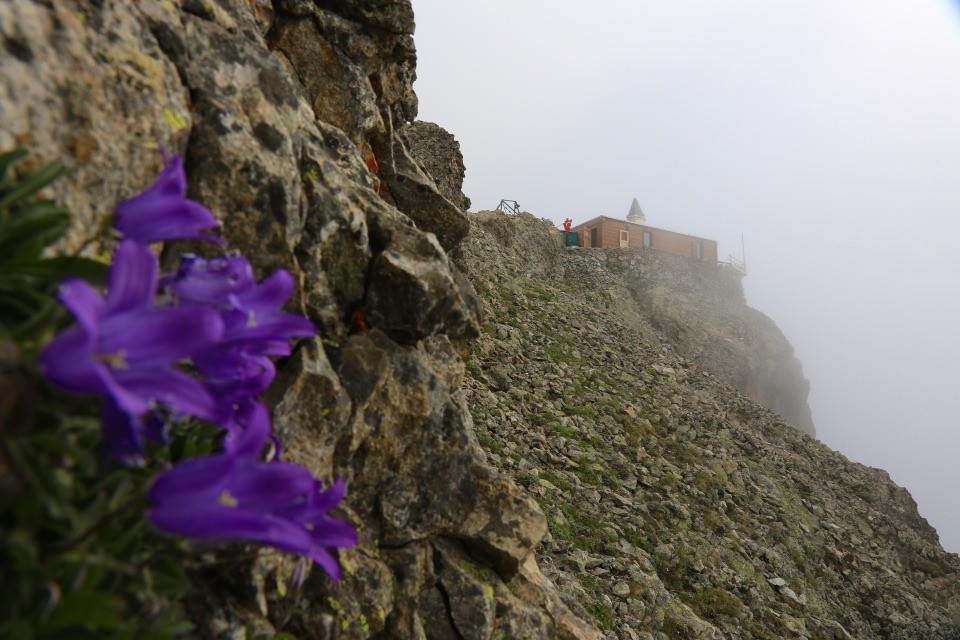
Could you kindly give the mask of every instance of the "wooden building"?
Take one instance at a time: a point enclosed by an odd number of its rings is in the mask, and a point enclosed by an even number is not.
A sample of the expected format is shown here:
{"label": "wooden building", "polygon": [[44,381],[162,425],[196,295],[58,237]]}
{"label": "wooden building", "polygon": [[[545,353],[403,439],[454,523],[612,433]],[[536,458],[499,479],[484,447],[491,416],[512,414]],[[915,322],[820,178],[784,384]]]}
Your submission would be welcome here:
{"label": "wooden building", "polygon": [[717,241],[661,229],[646,225],[642,215],[633,215],[634,211],[631,207],[631,220],[622,220],[600,216],[573,228],[572,232],[577,234],[576,245],[584,247],[618,248],[650,248],[686,257],[714,263],[718,261]]}

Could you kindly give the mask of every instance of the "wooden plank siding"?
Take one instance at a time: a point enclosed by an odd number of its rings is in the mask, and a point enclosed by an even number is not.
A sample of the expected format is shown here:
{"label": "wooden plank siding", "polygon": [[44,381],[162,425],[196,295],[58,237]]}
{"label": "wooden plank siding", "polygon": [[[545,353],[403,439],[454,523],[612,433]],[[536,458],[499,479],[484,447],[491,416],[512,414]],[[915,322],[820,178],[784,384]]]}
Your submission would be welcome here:
{"label": "wooden plank siding", "polygon": [[716,241],[671,231],[600,216],[573,228],[572,231],[578,234],[578,245],[586,247],[593,246],[591,242],[592,232],[595,228],[599,248],[620,248],[620,231],[628,231],[628,248],[643,248],[643,231],[651,232],[652,243],[650,248],[690,258],[697,258],[695,246],[699,242],[701,254],[699,260],[716,263],[718,259],[718,247]]}

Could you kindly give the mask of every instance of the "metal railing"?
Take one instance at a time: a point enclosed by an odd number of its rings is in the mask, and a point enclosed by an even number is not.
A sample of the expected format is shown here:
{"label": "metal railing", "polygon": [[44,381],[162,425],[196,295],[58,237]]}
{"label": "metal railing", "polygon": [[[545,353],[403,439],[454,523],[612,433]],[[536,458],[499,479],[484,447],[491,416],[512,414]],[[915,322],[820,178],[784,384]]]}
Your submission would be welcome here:
{"label": "metal railing", "polygon": [[747,275],[746,263],[742,260],[731,253],[725,261],[721,261],[719,264],[725,267],[731,268],[744,275]]}
{"label": "metal railing", "polygon": [[514,200],[510,200],[502,199],[496,209],[502,212],[508,214],[516,215],[520,213],[520,208],[518,203]]}

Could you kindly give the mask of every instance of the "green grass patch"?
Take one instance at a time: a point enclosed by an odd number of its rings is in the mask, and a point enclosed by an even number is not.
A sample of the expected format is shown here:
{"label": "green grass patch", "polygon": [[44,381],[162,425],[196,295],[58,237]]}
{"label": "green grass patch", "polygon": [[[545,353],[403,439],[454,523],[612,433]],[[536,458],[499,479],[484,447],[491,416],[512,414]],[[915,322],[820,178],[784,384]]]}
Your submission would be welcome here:
{"label": "green grass patch", "polygon": [[502,445],[486,432],[478,431],[476,433],[479,442],[481,446],[489,451],[496,453],[500,453],[502,450]]}
{"label": "green grass patch", "polygon": [[570,347],[559,345],[549,345],[544,348],[544,354],[554,362],[557,363],[575,363],[581,361],[581,358],[573,355]]}
{"label": "green grass patch", "polygon": [[603,631],[612,630],[614,627],[614,615],[612,610],[600,601],[595,601],[587,607],[593,617],[598,629]]}
{"label": "green grass patch", "polygon": [[[550,507],[543,505],[552,535],[556,538],[568,541],[578,548],[588,552],[609,554],[612,550],[607,546],[614,541],[610,533],[605,529],[607,522],[601,517],[587,512],[580,507],[571,503],[564,503]],[[557,517],[558,513],[563,515],[562,519]]]}
{"label": "green grass patch", "polygon": [[479,362],[473,359],[471,359],[466,362],[465,366],[466,370],[472,377],[476,378],[480,378],[482,375],[482,368]]}
{"label": "green grass patch", "polygon": [[569,415],[576,415],[590,418],[595,419],[597,414],[595,410],[591,407],[586,405],[576,405],[568,409]]}
{"label": "green grass patch", "polygon": [[649,553],[653,553],[655,546],[648,537],[631,526],[622,524],[620,527],[623,538],[632,545]]}
{"label": "green grass patch", "polygon": [[582,482],[596,487],[603,486],[610,488],[615,489],[620,487],[620,482],[615,472],[610,468],[581,457],[577,461],[578,467],[574,468],[573,472]]}
{"label": "green grass patch", "polygon": [[606,441],[600,435],[594,434],[586,441],[594,450],[603,451],[609,450],[609,446]]}
{"label": "green grass patch", "polygon": [[563,492],[567,492],[572,489],[572,485],[561,477],[553,475],[547,471],[541,469],[538,473],[539,477],[553,485]]}
{"label": "green grass patch", "polygon": [[566,427],[559,422],[553,422],[548,425],[554,432],[564,437],[572,439],[578,439],[580,434],[576,431],[568,427]]}
{"label": "green grass patch", "polygon": [[524,472],[520,472],[515,475],[514,479],[516,483],[528,488],[534,486],[538,484],[538,479],[536,474],[532,474]]}
{"label": "green grass patch", "polygon": [[715,619],[719,617],[727,617],[737,619],[743,612],[745,608],[742,602],[728,591],[714,588],[709,588],[693,594],[682,594],[681,599],[703,617],[710,619]]}

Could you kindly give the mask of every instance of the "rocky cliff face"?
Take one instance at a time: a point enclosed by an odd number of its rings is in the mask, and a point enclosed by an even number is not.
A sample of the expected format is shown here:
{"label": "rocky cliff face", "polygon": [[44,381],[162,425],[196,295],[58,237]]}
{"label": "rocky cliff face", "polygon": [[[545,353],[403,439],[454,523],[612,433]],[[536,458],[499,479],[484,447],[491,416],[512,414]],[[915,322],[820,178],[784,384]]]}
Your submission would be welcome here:
{"label": "rocky cliff face", "polygon": [[[322,329],[319,339],[302,344],[281,370],[273,390],[274,423],[288,456],[327,480],[340,476],[350,485],[342,516],[359,528],[361,545],[340,555],[347,576],[336,586],[316,572],[306,580],[302,610],[284,629],[303,638],[435,638],[446,637],[593,638],[597,632],[573,616],[539,568],[532,552],[546,533],[546,520],[531,497],[483,461],[461,387],[464,366],[455,346],[478,332],[478,301],[445,254],[466,236],[470,223],[411,157],[401,132],[415,118],[413,20],[410,2],[331,0],[148,0],[128,2],[18,0],[0,3],[0,148],[28,145],[37,165],[60,157],[69,166],[54,195],[71,208],[77,224],[66,249],[96,253],[113,241],[102,231],[113,204],[150,184],[161,168],[160,148],[184,156],[191,198],[204,202],[220,219],[229,245],[244,252],[261,272],[280,267],[290,270],[302,285],[295,305]],[[233,578],[233,587],[191,604],[204,637],[272,637],[281,621],[274,585],[284,582],[284,564],[267,553]]]}
{"label": "rocky cliff face", "polygon": [[652,250],[587,249],[582,251],[581,260],[595,261],[609,270],[612,277],[622,278],[640,315],[647,320],[661,343],[672,346],[680,355],[694,360],[707,371],[732,385],[744,395],[780,415],[786,420],[810,435],[816,435],[808,403],[809,384],[789,342],[771,319],[746,305],[739,272]]}
{"label": "rocky cliff face", "polygon": [[[551,224],[528,215],[478,214],[463,252],[463,265],[484,302],[483,332],[467,362],[468,398],[479,438],[491,464],[514,478],[542,506],[551,530],[537,553],[546,575],[557,583],[567,601],[612,637],[624,639],[717,638],[904,639],[943,638],[960,612],[960,557],[944,552],[908,492],[892,483],[885,472],[854,464],[738,392],[722,375],[724,359],[704,366],[692,349],[707,320],[717,325],[716,333],[735,330],[743,314],[729,310],[731,321],[717,324],[712,307],[743,305],[736,280],[699,281],[697,262],[672,270],[642,254],[564,249]],[[704,363],[717,357],[708,339],[702,339]],[[718,300],[703,300],[713,290]]]}
{"label": "rocky cliff face", "polygon": [[[407,130],[416,115],[412,10],[409,2],[334,0],[21,0],[0,3],[0,148],[29,145],[37,165],[61,157],[70,169],[55,195],[69,206],[78,220],[67,248],[96,253],[113,241],[101,231],[112,204],[149,184],[160,169],[159,145],[186,158],[191,196],[209,206],[222,220],[224,236],[262,271],[285,266],[302,283],[295,305],[322,329],[283,364],[269,399],[286,454],[325,479],[343,476],[350,487],[341,515],[360,529],[360,546],[340,554],[346,576],[338,586],[314,571],[283,630],[301,638],[849,638],[934,638],[946,630],[956,606],[960,562],[944,552],[910,498],[882,472],[851,464],[721,382],[738,355],[721,352],[733,329],[696,310],[699,298],[683,292],[698,322],[688,328],[675,313],[669,283],[627,287],[628,266],[604,263],[597,254],[564,252],[550,226],[529,216],[480,215],[472,233],[453,181],[423,171],[426,156],[450,152],[448,143],[420,151]],[[189,605],[204,638],[273,637],[287,618],[277,592],[290,566],[265,552]],[[460,262],[483,299],[447,256],[460,243]]]}
{"label": "rocky cliff face", "polygon": [[461,191],[466,170],[459,144],[453,135],[434,123],[422,121],[416,121],[401,131],[404,140],[414,158],[435,181],[438,189],[445,197],[464,211],[470,208],[472,202]]}

